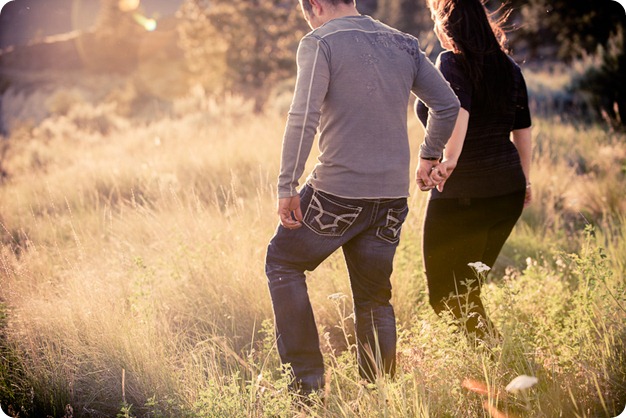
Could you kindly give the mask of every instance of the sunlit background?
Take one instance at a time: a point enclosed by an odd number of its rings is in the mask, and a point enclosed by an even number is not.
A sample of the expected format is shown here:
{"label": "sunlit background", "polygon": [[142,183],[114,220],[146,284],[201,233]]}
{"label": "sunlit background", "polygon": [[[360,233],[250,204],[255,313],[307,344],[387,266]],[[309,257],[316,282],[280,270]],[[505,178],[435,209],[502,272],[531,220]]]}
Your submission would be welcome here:
{"label": "sunlit background", "polygon": [[[4,10],[5,16],[0,27],[0,48],[16,44],[23,44],[38,36],[45,36],[68,32],[78,29],[87,29],[95,23],[98,12],[103,3],[98,0],[60,0],[48,1],[26,0],[0,1],[2,8],[8,3],[7,10]],[[165,1],[161,0],[122,0],[117,3],[121,11],[135,13],[143,25],[153,29],[154,25],[153,20],[173,15],[182,3],[182,0]]]}

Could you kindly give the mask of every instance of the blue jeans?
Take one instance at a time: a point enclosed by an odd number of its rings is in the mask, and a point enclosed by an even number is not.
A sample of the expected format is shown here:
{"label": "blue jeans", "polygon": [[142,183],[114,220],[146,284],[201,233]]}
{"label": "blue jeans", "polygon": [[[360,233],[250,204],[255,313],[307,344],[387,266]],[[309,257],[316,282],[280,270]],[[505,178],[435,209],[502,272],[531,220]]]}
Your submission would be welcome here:
{"label": "blue jeans", "polygon": [[281,360],[285,364],[290,364],[295,377],[293,385],[306,393],[321,388],[323,382],[324,368],[317,329],[307,289],[305,271],[311,271],[341,246],[346,261],[353,296],[357,345],[357,358],[361,376],[373,382],[378,374],[395,374],[396,330],[394,309],[390,303],[391,291],[390,277],[392,273],[394,255],[399,242],[401,228],[408,212],[407,199],[349,199],[337,197],[305,186],[300,193],[304,225],[300,229],[289,230],[279,225],[267,249],[266,271],[274,311],[277,337],[277,345]]}

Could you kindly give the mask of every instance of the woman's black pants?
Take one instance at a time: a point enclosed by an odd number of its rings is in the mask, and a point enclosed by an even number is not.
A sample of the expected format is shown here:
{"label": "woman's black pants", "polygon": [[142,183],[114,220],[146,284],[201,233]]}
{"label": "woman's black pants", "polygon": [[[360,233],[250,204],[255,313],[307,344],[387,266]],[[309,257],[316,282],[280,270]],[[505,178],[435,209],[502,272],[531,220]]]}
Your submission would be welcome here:
{"label": "woman's black pants", "polygon": [[489,267],[493,266],[504,244],[522,213],[525,190],[511,194],[489,198],[441,199],[429,200],[425,218],[423,240],[424,265],[427,279],[430,304],[438,315],[447,310],[462,322],[469,334],[473,332],[479,337],[483,335],[486,327],[491,327],[480,297],[480,282],[474,269],[467,264],[481,262]]}

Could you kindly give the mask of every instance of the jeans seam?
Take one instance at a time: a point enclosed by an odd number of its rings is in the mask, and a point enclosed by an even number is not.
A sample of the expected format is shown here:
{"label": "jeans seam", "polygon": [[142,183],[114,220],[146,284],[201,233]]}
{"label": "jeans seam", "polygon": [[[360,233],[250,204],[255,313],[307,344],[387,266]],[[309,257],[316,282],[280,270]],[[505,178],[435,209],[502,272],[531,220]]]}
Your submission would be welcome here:
{"label": "jeans seam", "polygon": [[379,208],[380,205],[378,201],[374,201],[373,204],[372,210],[368,227],[369,228],[374,224],[375,224],[376,219]]}

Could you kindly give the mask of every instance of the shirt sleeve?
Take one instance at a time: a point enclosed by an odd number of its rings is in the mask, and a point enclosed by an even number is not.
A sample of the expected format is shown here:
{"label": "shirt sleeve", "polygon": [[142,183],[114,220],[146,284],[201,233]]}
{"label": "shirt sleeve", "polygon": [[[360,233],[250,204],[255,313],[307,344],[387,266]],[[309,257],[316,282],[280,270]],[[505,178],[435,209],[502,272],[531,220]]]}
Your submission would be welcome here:
{"label": "shirt sleeve", "polygon": [[528,96],[527,89],[524,78],[519,69],[518,68],[520,82],[518,87],[518,91],[516,103],[515,120],[513,126],[513,130],[522,129],[530,127],[532,125],[530,112],[528,104]]}
{"label": "shirt sleeve", "polygon": [[282,146],[281,166],[278,181],[278,198],[284,198],[296,195],[298,185],[306,164],[320,120],[321,107],[329,86],[329,65],[323,41],[313,36],[308,35],[301,40],[297,52],[297,76],[294,94],[288,116]]}
{"label": "shirt sleeve", "polygon": [[421,50],[419,50],[417,75],[414,81],[412,91],[423,104],[423,109],[419,109],[419,101],[416,109],[417,115],[425,126],[425,137],[420,149],[420,156],[426,158],[440,158],[444,148],[453,130],[459,110],[459,100],[442,74],[425,55]]}

